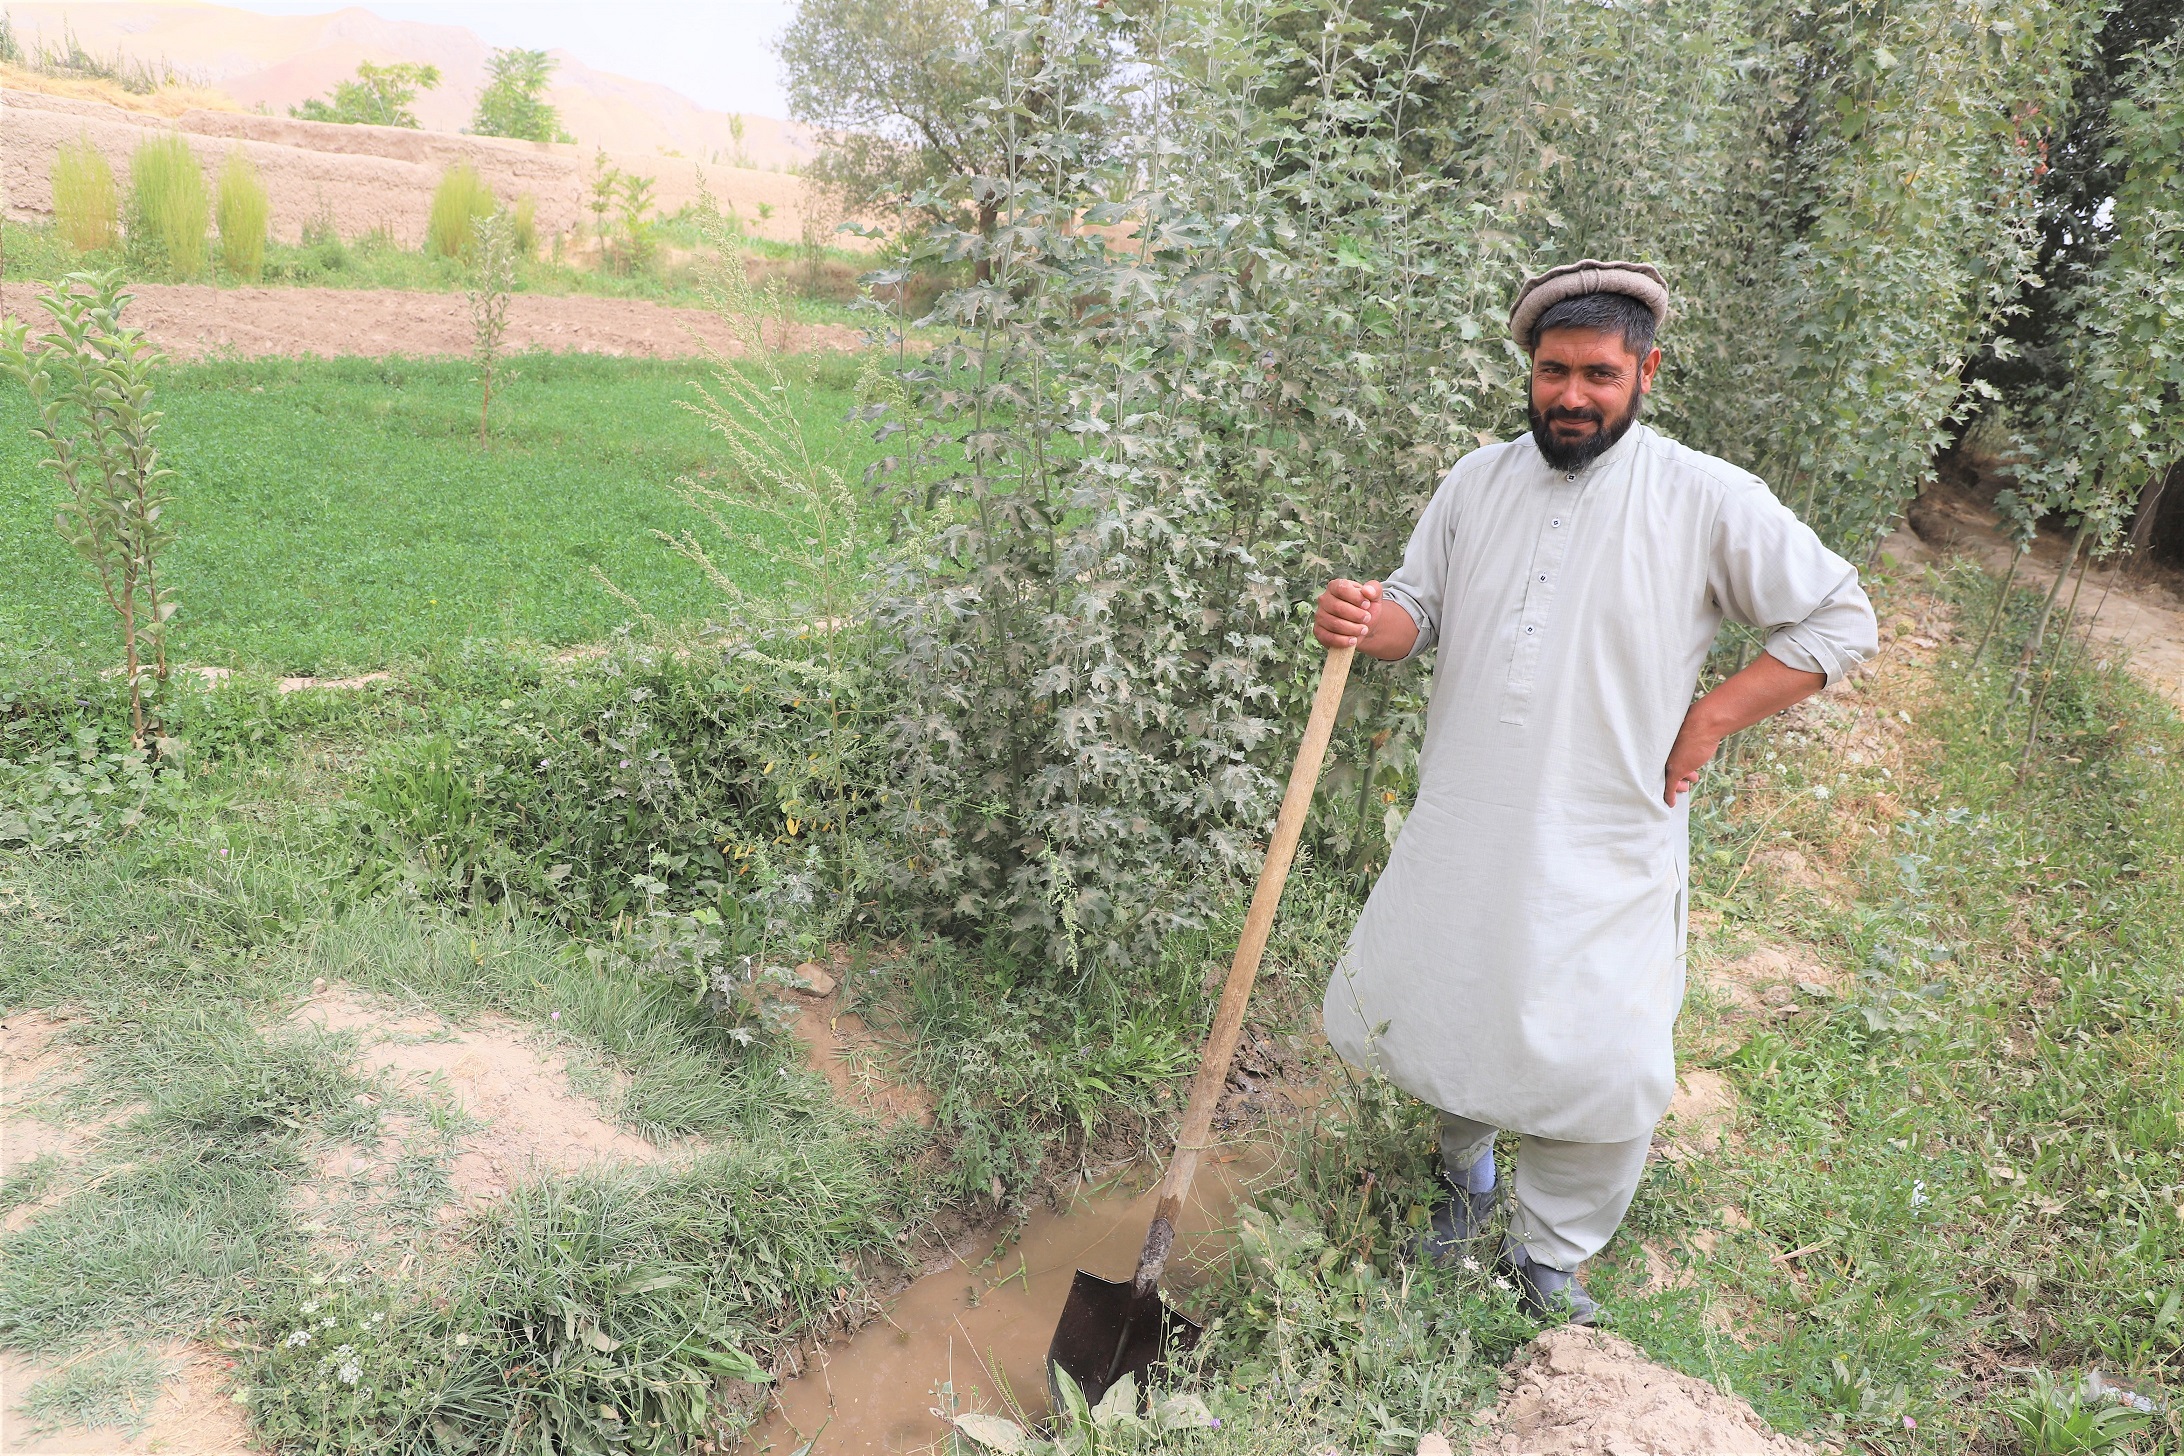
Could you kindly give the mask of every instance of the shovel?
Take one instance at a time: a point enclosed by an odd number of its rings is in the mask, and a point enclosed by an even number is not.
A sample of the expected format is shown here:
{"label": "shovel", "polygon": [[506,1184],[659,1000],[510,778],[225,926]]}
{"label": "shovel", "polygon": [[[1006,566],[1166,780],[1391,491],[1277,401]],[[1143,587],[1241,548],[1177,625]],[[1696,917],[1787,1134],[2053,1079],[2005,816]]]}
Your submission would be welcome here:
{"label": "shovel", "polygon": [[1124,1283],[1077,1271],[1049,1349],[1048,1382],[1054,1410],[1063,1409],[1059,1376],[1065,1373],[1094,1405],[1124,1376],[1141,1376],[1170,1352],[1190,1349],[1201,1334],[1201,1325],[1164,1305],[1157,1289],[1175,1240],[1175,1227],[1211,1131],[1212,1122],[1242,1028],[1246,1006],[1309,808],[1353,657],[1354,647],[1330,649],[1243,929],[1190,1094],[1172,1158],[1158,1187],[1155,1210],[1133,1279]]}

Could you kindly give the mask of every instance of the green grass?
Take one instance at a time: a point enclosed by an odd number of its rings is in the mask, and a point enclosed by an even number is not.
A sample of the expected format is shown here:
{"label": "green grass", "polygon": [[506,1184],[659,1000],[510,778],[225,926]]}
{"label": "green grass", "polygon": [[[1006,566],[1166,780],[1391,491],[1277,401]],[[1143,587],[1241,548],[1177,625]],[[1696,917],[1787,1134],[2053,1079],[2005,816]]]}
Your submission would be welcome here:
{"label": "green grass", "polygon": [[[632,617],[591,575],[595,566],[665,621],[718,614],[717,594],[649,534],[704,525],[668,488],[678,476],[716,470],[719,460],[697,416],[679,407],[700,367],[692,363],[533,355],[517,358],[493,446],[477,446],[472,370],[462,361],[280,361],[173,366],[160,381],[165,458],[173,468],[178,538],[162,574],[182,601],[168,649],[176,661],[323,673],[383,667],[483,638],[559,645],[600,640]],[[101,663],[114,652],[102,606],[52,528],[55,485],[27,437],[28,403],[19,389],[0,389],[0,573],[14,585],[0,600],[0,635]],[[856,442],[845,424],[858,362],[848,355],[791,360],[806,390],[800,409],[821,439]],[[760,592],[776,585],[762,559],[728,544],[721,561]]]}
{"label": "green grass", "polygon": [[165,1362],[139,1345],[123,1344],[85,1356],[34,1383],[20,1398],[20,1413],[33,1429],[77,1428],[82,1429],[115,1428],[132,1440],[142,1432],[169,1371]]}
{"label": "green grass", "polygon": [[[1680,1167],[1657,1167],[1601,1280],[1629,1334],[1672,1363],[1735,1386],[1782,1426],[1841,1430],[1882,1450],[1962,1449],[1977,1439],[2008,1440],[2001,1411],[2022,1387],[2006,1367],[2099,1371],[2147,1390],[2184,1385],[2184,1223],[2178,1167],[2184,1136],[2184,821],[2176,765],[2184,743],[2175,714],[2118,672],[2069,661],[2048,692],[2043,744],[2020,782],[2025,709],[2003,709],[2007,670],[1966,671],[1969,641],[1956,634],[1931,674],[1903,671],[1842,701],[1915,728],[1892,777],[1822,744],[1778,731],[1721,782],[1694,842],[1697,899],[1723,916],[1712,949],[1725,955],[1748,943],[1805,944],[1850,976],[1846,992],[1767,1023],[1700,1006],[1685,1016],[1687,1062],[1724,1071],[1741,1093],[1740,1147]],[[1766,813],[1788,804],[1767,833],[1838,869],[1850,898],[1815,896],[1755,870],[1730,894]],[[1641,1236],[1688,1258],[1692,1288],[1639,1294]],[[1993,588],[1971,573],[1949,583],[1965,621],[1982,622]],[[2026,597],[2011,623],[2021,639],[2036,603]],[[1705,1317],[1710,1305],[1727,1314],[1741,1341]],[[2014,639],[1992,660],[2014,663]]]}

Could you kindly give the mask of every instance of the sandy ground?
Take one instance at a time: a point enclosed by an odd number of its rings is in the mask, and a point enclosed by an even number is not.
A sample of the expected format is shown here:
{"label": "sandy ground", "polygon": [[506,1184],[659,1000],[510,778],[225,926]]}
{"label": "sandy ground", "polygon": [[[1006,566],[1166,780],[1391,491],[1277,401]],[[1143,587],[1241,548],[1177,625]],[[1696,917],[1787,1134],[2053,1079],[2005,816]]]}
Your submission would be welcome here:
{"label": "sandy ground", "polygon": [[1471,1449],[1481,1456],[1729,1456],[1813,1456],[1814,1448],[1771,1431],[1746,1402],[1647,1360],[1626,1341],[1605,1332],[1566,1327],[1544,1333],[1513,1362],[1505,1392]]}
{"label": "sandy ground", "polygon": [[14,1406],[30,1384],[57,1367],[0,1353],[0,1452],[10,1456],[225,1456],[229,1453],[260,1453],[265,1449],[253,1443],[242,1407],[231,1399],[233,1360],[206,1345],[172,1341],[156,1348],[169,1370],[169,1378],[147,1415],[145,1428],[133,1437],[114,1428],[33,1431]]}
{"label": "sandy ground", "polygon": [[[315,994],[295,1015],[297,1022],[355,1034],[363,1047],[355,1069],[362,1075],[382,1075],[391,1094],[411,1093],[451,1108],[468,1120],[469,1130],[455,1138],[447,1174],[457,1199],[438,1211],[445,1222],[502,1198],[514,1183],[605,1164],[654,1162],[664,1150],[610,1122],[596,1103],[571,1089],[567,1059],[538,1047],[514,1021],[488,1015],[459,1024],[430,1011],[407,1009],[338,985]],[[395,1160],[416,1130],[405,1120],[389,1116],[380,1148],[373,1154],[339,1153],[302,1192],[306,1209],[337,1204],[353,1193],[369,1204],[383,1194]]]}
{"label": "sandy ground", "polygon": [[[474,346],[468,304],[461,294],[305,288],[216,289],[207,285],[135,285],[128,320],[176,359],[319,356],[468,355]],[[734,343],[723,321],[705,310],[669,307],[645,300],[519,294],[511,297],[504,346],[511,351],[531,349],[637,357],[690,357],[714,347],[734,353]],[[829,325],[794,325],[787,330],[786,347],[796,350],[857,349],[864,341],[854,329]]]}

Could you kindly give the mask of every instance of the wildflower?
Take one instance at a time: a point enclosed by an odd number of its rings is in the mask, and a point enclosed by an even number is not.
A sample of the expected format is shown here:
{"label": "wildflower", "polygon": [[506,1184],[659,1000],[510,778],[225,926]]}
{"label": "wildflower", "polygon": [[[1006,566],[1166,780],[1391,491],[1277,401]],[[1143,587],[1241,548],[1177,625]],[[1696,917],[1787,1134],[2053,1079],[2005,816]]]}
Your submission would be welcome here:
{"label": "wildflower", "polygon": [[1468,1256],[1462,1260],[1462,1266],[1465,1271],[1471,1273],[1476,1273],[1480,1271],[1481,1266],[1476,1258]]}
{"label": "wildflower", "polygon": [[219,851],[220,857],[224,858],[228,856],[229,852],[228,848],[223,846]]}
{"label": "wildflower", "polygon": [[337,1321],[332,1316],[328,1316],[320,1321],[320,1328],[329,1329],[333,1327]]}
{"label": "wildflower", "polygon": [[459,1347],[466,1346],[471,1343],[471,1336],[465,1332],[458,1332],[454,1338],[454,1343]]}
{"label": "wildflower", "polygon": [[561,1019],[561,1014],[558,1010],[551,1013],[551,1020],[557,1021]]}
{"label": "wildflower", "polygon": [[1821,800],[1827,799],[1830,795],[1829,789],[1823,785],[1819,785],[1812,788],[1812,793],[1815,798]]}
{"label": "wildflower", "polygon": [[1512,1287],[1509,1281],[1504,1277],[1497,1275],[1492,1282],[1497,1289],[1504,1291],[1509,1291]]}
{"label": "wildflower", "polygon": [[356,1362],[352,1361],[342,1364],[336,1371],[337,1378],[345,1384],[355,1385],[361,1376],[361,1368]]}
{"label": "wildflower", "polygon": [[1913,1207],[1918,1207],[1930,1202],[1929,1198],[1925,1191],[1925,1185],[1923,1180],[1915,1180],[1913,1185],[1910,1202]]}
{"label": "wildflower", "polygon": [[283,1340],[283,1345],[291,1348],[300,1347],[308,1343],[312,1337],[309,1329],[299,1329],[294,1331]]}
{"label": "wildflower", "polygon": [[1904,1429],[1908,1431],[1915,1431],[1917,1428],[1917,1423],[1915,1419],[1908,1415],[1902,1417]]}
{"label": "wildflower", "polygon": [[385,1316],[384,1311],[376,1311],[369,1318],[368,1323],[375,1324],[382,1322]]}
{"label": "wildflower", "polygon": [[1213,1417],[1211,1424],[1213,1429],[1220,1429],[1222,1424],[1221,1419],[1217,1417]]}
{"label": "wildflower", "polygon": [[305,1315],[310,1315],[318,1313],[319,1305],[317,1301],[311,1301],[304,1304],[300,1307],[300,1312]]}

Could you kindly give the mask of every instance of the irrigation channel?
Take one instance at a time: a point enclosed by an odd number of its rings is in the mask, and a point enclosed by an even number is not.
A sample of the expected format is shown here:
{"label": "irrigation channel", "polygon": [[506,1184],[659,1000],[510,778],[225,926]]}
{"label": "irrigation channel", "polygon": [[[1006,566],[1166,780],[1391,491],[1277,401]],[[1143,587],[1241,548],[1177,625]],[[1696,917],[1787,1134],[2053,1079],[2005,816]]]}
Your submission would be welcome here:
{"label": "irrigation channel", "polygon": [[[995,1240],[971,1234],[955,1242],[964,1253],[946,1268],[919,1278],[849,1341],[818,1350],[798,1378],[784,1382],[764,1420],[750,1432],[742,1456],[771,1450],[781,1456],[810,1444],[807,1456],[889,1456],[932,1448],[951,1430],[942,1412],[982,1410],[1037,1420],[1048,1411],[1043,1359],[1074,1274],[1079,1267],[1108,1278],[1130,1278],[1151,1216],[1156,1167],[1115,1183],[1081,1190],[1065,1211],[1030,1214],[1016,1240],[995,1253]],[[1167,1287],[1189,1304],[1188,1291],[1231,1244],[1235,1208],[1268,1183],[1273,1157],[1253,1145],[1229,1145],[1206,1157],[1191,1188]]]}

